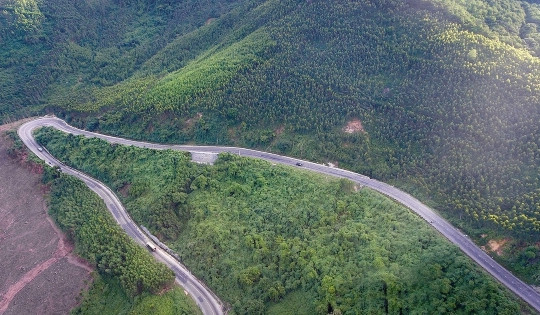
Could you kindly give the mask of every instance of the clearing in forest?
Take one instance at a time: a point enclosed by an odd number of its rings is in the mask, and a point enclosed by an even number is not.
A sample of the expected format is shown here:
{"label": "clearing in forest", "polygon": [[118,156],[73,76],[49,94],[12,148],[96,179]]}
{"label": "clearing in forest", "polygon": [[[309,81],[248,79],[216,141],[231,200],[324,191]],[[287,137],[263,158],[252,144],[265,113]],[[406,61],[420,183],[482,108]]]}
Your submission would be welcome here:
{"label": "clearing in forest", "polygon": [[351,119],[343,129],[344,132],[350,134],[362,132],[365,132],[362,123],[359,119],[353,119],[352,121]]}
{"label": "clearing in forest", "polygon": [[13,125],[2,125],[0,129],[0,195],[0,252],[3,253],[0,258],[0,314],[55,314],[68,313],[78,303],[79,293],[91,278],[90,273],[92,269],[87,264],[72,253],[73,247],[48,216],[41,175],[15,158],[8,156],[8,149],[11,145],[5,131],[16,127]]}

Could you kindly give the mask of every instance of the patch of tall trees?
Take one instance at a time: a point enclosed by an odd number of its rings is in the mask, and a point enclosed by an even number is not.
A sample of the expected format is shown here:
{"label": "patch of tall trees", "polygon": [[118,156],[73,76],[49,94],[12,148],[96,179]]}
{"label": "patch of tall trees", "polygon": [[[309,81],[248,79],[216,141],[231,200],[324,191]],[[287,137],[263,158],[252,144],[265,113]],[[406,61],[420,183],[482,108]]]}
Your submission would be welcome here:
{"label": "patch of tall trees", "polygon": [[126,234],[116,223],[108,211],[103,201],[82,182],[73,177],[57,173],[49,168],[44,177],[51,185],[49,212],[61,228],[75,243],[77,253],[95,265],[98,272],[118,279],[122,288],[128,296],[135,296],[145,292],[157,293],[174,283],[174,273],[163,264],[158,262],[143,248],[130,239]]}
{"label": "patch of tall trees", "polygon": [[108,144],[100,140],[65,135],[57,131],[45,129],[38,133],[37,139],[63,161],[100,179],[118,192],[131,215],[140,223],[148,226],[175,249],[192,272],[202,279],[239,314],[263,313],[268,307],[283,302],[290,293],[305,292],[301,303],[309,306],[311,313],[399,312],[452,313],[484,312],[510,314],[518,311],[519,306],[501,286],[484,274],[459,251],[408,210],[372,191],[345,180],[338,180],[286,167],[227,154],[221,155],[214,167],[191,163],[187,154],[171,151],[156,151]]}

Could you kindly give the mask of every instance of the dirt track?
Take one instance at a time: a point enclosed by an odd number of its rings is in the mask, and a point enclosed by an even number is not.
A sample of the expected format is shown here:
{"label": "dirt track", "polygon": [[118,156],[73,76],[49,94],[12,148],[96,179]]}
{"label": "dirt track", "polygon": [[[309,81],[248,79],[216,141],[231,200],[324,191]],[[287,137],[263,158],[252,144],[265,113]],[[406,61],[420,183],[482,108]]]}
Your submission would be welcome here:
{"label": "dirt track", "polygon": [[0,314],[65,314],[78,303],[79,293],[91,279],[90,273],[91,269],[86,263],[72,254],[73,247],[64,237],[48,216],[44,196],[44,188],[40,181],[40,175],[7,155],[8,141],[3,132],[9,128],[5,125],[0,127]]}

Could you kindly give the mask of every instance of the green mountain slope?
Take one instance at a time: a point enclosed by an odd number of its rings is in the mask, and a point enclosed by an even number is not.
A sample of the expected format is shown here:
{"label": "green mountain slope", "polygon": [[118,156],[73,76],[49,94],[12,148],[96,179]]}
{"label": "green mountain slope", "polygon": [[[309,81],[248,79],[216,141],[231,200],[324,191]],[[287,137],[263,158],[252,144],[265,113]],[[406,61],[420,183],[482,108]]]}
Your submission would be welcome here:
{"label": "green mountain slope", "polygon": [[235,314],[261,314],[289,307],[288,312],[308,314],[329,314],[385,313],[514,314],[519,312],[519,306],[502,287],[417,216],[393,201],[371,190],[343,179],[339,180],[310,172],[228,154],[221,155],[215,165],[209,166],[192,163],[188,154],[168,150],[160,151],[108,144],[101,140],[76,137],[51,129],[42,129],[37,136],[38,141],[60,159],[105,182],[117,192],[133,218],[146,226],[175,249],[192,272],[202,279],[231,307]]}
{"label": "green mountain slope", "polygon": [[6,120],[35,111],[35,107],[47,103],[48,95],[70,93],[70,88],[99,87],[112,85],[128,78],[145,62],[177,37],[199,28],[209,20],[217,17],[235,7],[238,1],[193,1],[181,1],[171,5],[168,1],[70,1],[58,0],[46,1],[24,0],[1,0],[0,5],[0,42],[2,46],[0,50],[0,117]]}
{"label": "green mountain slope", "polygon": [[[492,238],[511,238],[511,252],[501,258],[529,281],[540,285],[540,250],[535,242],[540,236],[540,84],[539,38],[540,6],[534,1],[500,0],[491,1],[393,0],[348,1],[250,1],[181,1],[175,4],[158,1],[135,1],[129,5],[114,2],[91,3],[47,1],[37,7],[29,2],[6,1],[2,23],[8,27],[2,34],[2,59],[0,112],[7,119],[43,108],[88,129],[157,141],[231,144],[256,147],[339,165],[398,185],[427,201],[483,243]],[[345,133],[344,126],[355,120],[358,132]],[[23,2],[27,7],[23,13],[14,9]],[[81,17],[82,24],[72,23],[70,17]]]}

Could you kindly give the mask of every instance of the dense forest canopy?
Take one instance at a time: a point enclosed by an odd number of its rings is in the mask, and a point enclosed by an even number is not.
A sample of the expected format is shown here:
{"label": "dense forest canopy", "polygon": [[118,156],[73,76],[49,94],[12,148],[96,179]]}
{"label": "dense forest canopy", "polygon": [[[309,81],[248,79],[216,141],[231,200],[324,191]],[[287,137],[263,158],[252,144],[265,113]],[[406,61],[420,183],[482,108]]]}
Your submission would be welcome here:
{"label": "dense forest canopy", "polygon": [[192,272],[205,281],[238,314],[282,313],[285,308],[298,314],[416,313],[491,314],[516,314],[520,307],[504,289],[422,220],[407,209],[375,192],[344,179],[340,180],[301,170],[223,153],[213,167],[191,163],[188,154],[169,150],[162,151],[108,144],[101,140],[66,135],[53,129],[41,130],[36,138],[52,153],[67,163],[98,178],[115,190],[134,219],[144,225],[175,249]]}
{"label": "dense forest canopy", "polygon": [[[54,113],[83,128],[135,138],[164,142],[223,144],[255,147],[321,162],[328,162],[393,183],[427,202],[482,243],[492,238],[510,238],[507,253],[499,258],[531,283],[540,284],[540,182],[540,6],[536,1],[502,0],[368,0],[364,1],[280,0],[132,1],[1,0],[0,5],[0,116],[5,121],[38,113]],[[352,121],[357,128],[345,133]]]}

